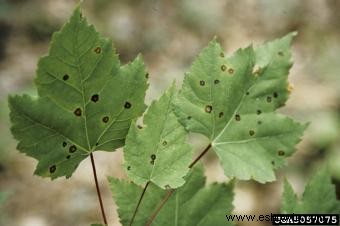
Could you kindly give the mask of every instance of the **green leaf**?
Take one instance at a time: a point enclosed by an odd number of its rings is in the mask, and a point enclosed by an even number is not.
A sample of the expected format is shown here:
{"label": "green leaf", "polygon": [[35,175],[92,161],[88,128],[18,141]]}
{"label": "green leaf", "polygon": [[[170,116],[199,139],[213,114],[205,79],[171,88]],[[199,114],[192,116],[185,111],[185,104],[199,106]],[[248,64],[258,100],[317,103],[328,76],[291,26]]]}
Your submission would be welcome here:
{"label": "green leaf", "polygon": [[124,165],[127,170],[128,175],[131,180],[138,185],[142,185],[150,181],[162,188],[176,188],[184,184],[184,177],[189,170],[188,166],[192,158],[192,148],[186,143],[187,133],[182,125],[178,122],[177,118],[173,112],[173,108],[172,103],[175,96],[175,83],[162,96],[159,100],[152,103],[144,117],[144,127],[132,125],[126,139],[126,144],[124,148],[124,157],[125,161]]}
{"label": "green leaf", "polygon": [[274,170],[285,163],[285,158],[291,155],[294,151],[294,147],[300,140],[306,125],[302,125],[280,114],[276,113],[276,109],[284,105],[289,95],[287,77],[292,64],[290,59],[291,55],[289,48],[294,32],[278,40],[262,45],[254,50],[252,46],[239,50],[230,57],[224,57],[224,52],[220,45],[214,40],[203,50],[193,64],[190,71],[186,76],[176,104],[175,112],[189,131],[203,134],[209,138],[213,149],[217,154],[224,169],[225,175],[247,180],[252,178],[260,182],[275,181]]}
{"label": "green leaf", "polygon": [[4,191],[0,191],[0,207],[1,205],[1,204],[5,202],[9,195],[9,192]]}
{"label": "green leaf", "polygon": [[[171,226],[175,225],[180,226],[190,226],[233,225],[233,223],[225,221],[225,215],[230,214],[233,208],[232,204],[233,196],[233,184],[219,184],[215,183],[204,187],[205,182],[202,167],[196,167],[188,175],[186,179],[187,183],[183,186],[175,191],[166,204],[161,210],[152,225],[157,226]],[[120,180],[113,178],[109,178],[111,186],[112,193],[118,207],[118,211],[122,225],[129,225],[136,204],[142,191],[142,188],[130,182]],[[167,192],[152,184],[146,193],[137,214],[133,225],[138,226],[144,226]]]}
{"label": "green leaf", "polygon": [[303,194],[300,200],[299,200],[294,192],[292,187],[286,179],[284,186],[283,201],[281,213],[285,213],[306,214],[329,214],[333,213],[337,214],[340,213],[340,201],[336,199],[336,194],[335,185],[333,185],[331,181],[331,177],[329,173],[326,169],[322,169],[317,172],[310,180],[306,186]]}
{"label": "green leaf", "polygon": [[35,98],[27,95],[21,96],[13,96],[9,98],[10,113],[12,124],[12,133],[19,142],[17,148],[24,153],[35,158],[39,161],[35,174],[46,177],[56,178],[62,176],[70,177],[80,162],[92,152],[98,150],[112,151],[117,148],[123,146],[125,138],[132,120],[142,114],[145,109],[144,98],[147,85],[143,60],[139,57],[131,63],[121,67],[118,59],[112,47],[111,41],[101,37],[82,15],[80,9],[77,7],[70,19],[61,30],[53,35],[48,56],[41,58],[38,65],[36,83],[39,97]]}

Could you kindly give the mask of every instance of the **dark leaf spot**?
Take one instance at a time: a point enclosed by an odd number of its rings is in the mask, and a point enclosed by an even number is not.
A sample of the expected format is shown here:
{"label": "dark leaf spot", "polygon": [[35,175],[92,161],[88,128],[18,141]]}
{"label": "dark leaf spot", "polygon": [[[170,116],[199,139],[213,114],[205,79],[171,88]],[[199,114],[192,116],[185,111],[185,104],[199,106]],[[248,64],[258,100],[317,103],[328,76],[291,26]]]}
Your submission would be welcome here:
{"label": "dark leaf spot", "polygon": [[276,92],[274,92],[273,95],[274,98],[277,98],[278,97],[278,93]]}
{"label": "dark leaf spot", "polygon": [[235,115],[235,120],[238,121],[242,120],[241,119],[240,115],[238,114]]}
{"label": "dark leaf spot", "polygon": [[167,141],[163,141],[162,144],[163,146],[167,145]]}
{"label": "dark leaf spot", "polygon": [[154,160],[152,160],[151,159],[150,164],[154,165]]}
{"label": "dark leaf spot", "polygon": [[63,77],[64,82],[65,81],[69,79],[69,75],[67,74],[66,73]]}
{"label": "dark leaf spot", "polygon": [[284,56],[284,53],[281,51],[279,51],[278,54],[280,56]]}
{"label": "dark leaf spot", "polygon": [[153,160],[157,159],[156,158],[156,155],[154,154],[153,154],[149,157]]}
{"label": "dark leaf spot", "polygon": [[145,75],[145,79],[146,77],[148,80],[149,76],[149,73],[146,73]]}
{"label": "dark leaf spot", "polygon": [[138,130],[139,129],[143,129],[143,126],[139,125],[137,125]]}
{"label": "dark leaf spot", "polygon": [[100,54],[101,52],[101,47],[96,47],[95,51],[94,49],[95,53]]}
{"label": "dark leaf spot", "polygon": [[74,153],[77,149],[78,148],[74,145],[72,145],[71,147],[70,145],[69,151],[70,153]]}
{"label": "dark leaf spot", "polygon": [[260,125],[262,124],[262,121],[257,121],[257,124]]}
{"label": "dark leaf spot", "polygon": [[200,83],[201,86],[204,86],[205,85],[205,81],[201,80]]}
{"label": "dark leaf spot", "polygon": [[222,112],[219,113],[219,118],[222,118],[224,115],[224,113]]}
{"label": "dark leaf spot", "polygon": [[278,153],[279,156],[284,156],[285,154],[286,153],[282,150],[279,150]]}
{"label": "dark leaf spot", "polygon": [[71,157],[71,155],[67,155],[67,157],[65,158],[70,159]]}
{"label": "dark leaf spot", "polygon": [[106,123],[109,121],[109,117],[108,116],[104,116],[102,119],[103,122]]}
{"label": "dark leaf spot", "polygon": [[270,162],[272,163],[270,164],[275,165],[275,162],[273,161]]}
{"label": "dark leaf spot", "polygon": [[188,116],[187,119],[189,120],[193,117],[190,116]]}
{"label": "dark leaf spot", "polygon": [[261,110],[257,110],[257,114],[259,115],[263,112]]}
{"label": "dark leaf spot", "polygon": [[100,144],[97,142],[96,145],[97,146]]}
{"label": "dark leaf spot", "polygon": [[128,171],[131,170],[131,166],[128,166],[127,169]]}
{"label": "dark leaf spot", "polygon": [[221,52],[220,55],[220,57],[224,57],[225,56],[223,52]]}
{"label": "dark leaf spot", "polygon": [[272,97],[268,96],[267,98],[267,102],[270,103],[272,101]]}
{"label": "dark leaf spot", "polygon": [[252,136],[256,133],[255,132],[254,130],[249,130],[249,135]]}
{"label": "dark leaf spot", "polygon": [[215,81],[214,79],[214,84],[219,84],[220,81],[216,79]]}
{"label": "dark leaf spot", "polygon": [[227,69],[226,65],[221,65],[221,70],[224,71]]}
{"label": "dark leaf spot", "polygon": [[246,94],[247,95],[251,94],[247,91]]}
{"label": "dark leaf spot", "polygon": [[212,109],[212,106],[208,105],[205,107],[205,112],[210,113],[211,113]]}
{"label": "dark leaf spot", "polygon": [[124,106],[126,109],[127,109],[131,108],[131,104],[132,103],[126,102]]}
{"label": "dark leaf spot", "polygon": [[99,95],[98,94],[95,94],[91,97],[91,101],[96,102],[99,100]]}
{"label": "dark leaf spot", "polygon": [[67,142],[63,142],[62,145],[64,147],[68,146],[67,145]]}
{"label": "dark leaf spot", "polygon": [[83,111],[79,108],[77,108],[74,112],[75,115],[77,116],[81,116],[82,112]]}
{"label": "dark leaf spot", "polygon": [[233,74],[234,73],[234,69],[230,68],[229,67],[228,72],[229,74]]}
{"label": "dark leaf spot", "polygon": [[52,167],[51,165],[49,169],[50,173],[54,173],[56,170],[56,165],[52,165]]}
{"label": "dark leaf spot", "polygon": [[170,185],[165,185],[165,189],[170,190],[171,189]]}

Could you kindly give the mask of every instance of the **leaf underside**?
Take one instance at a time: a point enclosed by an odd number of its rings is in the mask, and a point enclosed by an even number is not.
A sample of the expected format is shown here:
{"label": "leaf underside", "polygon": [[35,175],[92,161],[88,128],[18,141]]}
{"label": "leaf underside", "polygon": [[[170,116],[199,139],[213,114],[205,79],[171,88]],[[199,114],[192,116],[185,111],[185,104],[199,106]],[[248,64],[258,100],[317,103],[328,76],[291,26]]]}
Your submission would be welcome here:
{"label": "leaf underside", "polygon": [[285,163],[285,158],[291,155],[294,151],[294,147],[299,141],[307,125],[300,124],[285,116],[275,112],[277,108],[284,105],[289,95],[289,87],[287,79],[289,71],[292,65],[291,59],[290,45],[292,37],[296,34],[292,33],[282,38],[255,48],[251,46],[244,49],[240,49],[230,57],[224,57],[224,51],[215,39],[203,50],[194,62],[189,72],[185,77],[182,88],[175,103],[176,107],[175,113],[179,117],[180,121],[189,131],[203,134],[210,139],[213,149],[217,154],[224,169],[225,175],[246,180],[251,178],[260,182],[275,181],[274,170]]}
{"label": "leaf underside", "polygon": [[[205,179],[203,175],[202,167],[195,167],[186,178],[186,184],[175,191],[161,210],[151,225],[158,226],[189,226],[234,225],[234,223],[225,221],[225,215],[231,212],[233,208],[232,204],[233,196],[233,185],[219,184],[216,183],[211,185],[205,186]],[[142,188],[130,182],[120,180],[113,178],[109,179],[114,199],[118,207],[118,212],[123,226],[129,225],[136,203],[142,191]],[[152,184],[146,193],[140,207],[133,224],[135,226],[145,226],[150,217],[166,194],[166,191]]]}
{"label": "leaf underside", "polygon": [[282,213],[309,214],[340,214],[340,201],[336,197],[336,192],[335,185],[333,185],[331,181],[331,177],[329,173],[326,169],[322,169],[315,174],[310,180],[306,186],[303,194],[300,200],[297,197],[292,187],[287,180],[285,180],[284,187],[282,210],[281,211]]}
{"label": "leaf underside", "polygon": [[144,125],[135,126],[135,124],[132,125],[127,136],[124,151],[125,168],[130,179],[135,183],[139,185],[143,185],[149,181],[162,188],[176,188],[184,184],[184,177],[189,170],[188,166],[192,158],[192,148],[186,143],[187,133],[183,126],[178,122],[177,118],[173,112],[173,108],[172,104],[176,90],[174,84],[163,95],[159,100],[152,103],[143,119]]}
{"label": "leaf underside", "polygon": [[144,98],[147,87],[146,73],[142,59],[138,57],[130,64],[121,67],[110,40],[102,38],[95,30],[93,26],[88,24],[78,6],[68,22],[63,26],[61,30],[53,35],[48,56],[41,58],[38,64],[37,76],[35,81],[39,97],[35,98],[27,95],[19,96],[13,96],[9,98],[10,113],[12,124],[12,133],[19,142],[17,149],[39,161],[35,174],[46,177],[56,178],[62,176],[70,177],[81,161],[87,157],[91,152],[98,150],[113,151],[117,148],[123,146],[125,138],[132,120],[142,114],[145,109]]}

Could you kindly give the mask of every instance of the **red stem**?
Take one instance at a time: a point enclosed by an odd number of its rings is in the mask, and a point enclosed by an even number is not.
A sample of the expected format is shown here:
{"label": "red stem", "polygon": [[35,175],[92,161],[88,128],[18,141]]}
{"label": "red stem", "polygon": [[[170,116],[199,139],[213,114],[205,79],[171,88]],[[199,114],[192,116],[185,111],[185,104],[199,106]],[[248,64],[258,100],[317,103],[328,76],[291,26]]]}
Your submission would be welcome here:
{"label": "red stem", "polygon": [[106,217],[104,208],[102,199],[97,177],[95,164],[94,159],[94,157],[92,153],[90,153],[91,161],[93,172],[95,182],[97,193],[97,194],[99,201],[102,215],[104,223],[106,226],[108,225]]}
{"label": "red stem", "polygon": [[138,203],[136,207],[132,218],[129,225],[132,226],[134,220],[137,213],[142,200],[147,189],[150,183],[150,181],[148,181],[145,186],[139,199]]}
{"label": "red stem", "polygon": [[[171,189],[163,199],[161,203],[154,213],[153,213],[151,217],[147,223],[146,226],[150,226],[154,220],[157,216],[160,211],[172,195],[175,191],[177,189]],[[190,169],[192,169],[199,160],[210,150],[211,146],[211,144],[209,144],[201,153],[201,154],[197,156],[189,166]]]}

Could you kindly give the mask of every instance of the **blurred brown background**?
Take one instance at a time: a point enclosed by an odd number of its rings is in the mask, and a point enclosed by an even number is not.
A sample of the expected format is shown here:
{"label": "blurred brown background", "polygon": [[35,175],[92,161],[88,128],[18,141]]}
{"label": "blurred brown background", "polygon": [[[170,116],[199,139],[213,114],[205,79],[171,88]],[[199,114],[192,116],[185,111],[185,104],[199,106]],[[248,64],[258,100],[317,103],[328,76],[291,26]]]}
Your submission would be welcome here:
{"label": "blurred brown background", "polygon": [[[147,104],[158,97],[175,78],[180,83],[194,58],[205,45],[216,35],[228,54],[251,43],[256,44],[282,36],[287,33],[295,30],[299,32],[293,46],[294,65],[289,78],[295,87],[287,106],[280,110],[300,120],[312,122],[302,141],[298,146],[298,152],[290,158],[287,166],[277,172],[278,178],[277,182],[263,185],[253,182],[238,182],[234,204],[236,206],[235,213],[251,214],[263,214],[278,213],[283,179],[285,175],[298,192],[302,192],[307,178],[322,165],[329,164],[339,197],[340,193],[340,16],[340,1],[332,0],[285,0],[242,0],[238,1],[224,0],[99,0],[86,0],[82,6],[84,13],[102,34],[112,38],[122,61],[126,63],[139,53],[143,53],[150,75],[150,88],[147,94]],[[101,221],[89,159],[84,161],[70,180],[59,179],[52,181],[32,175],[37,162],[15,150],[16,142],[12,137],[9,130],[7,95],[11,93],[35,93],[33,82],[37,62],[40,56],[47,54],[50,37],[69,17],[77,1],[63,0],[0,0],[0,189],[1,193],[0,198],[0,225],[19,226],[84,226]],[[114,153],[96,153],[97,166],[110,225],[120,225],[105,176],[126,177],[121,167],[122,154],[120,150]],[[207,169],[208,183],[226,180],[212,151],[203,161]],[[191,137],[191,142],[199,152],[207,143],[206,139],[196,135]],[[267,225],[246,222],[237,225]]]}

